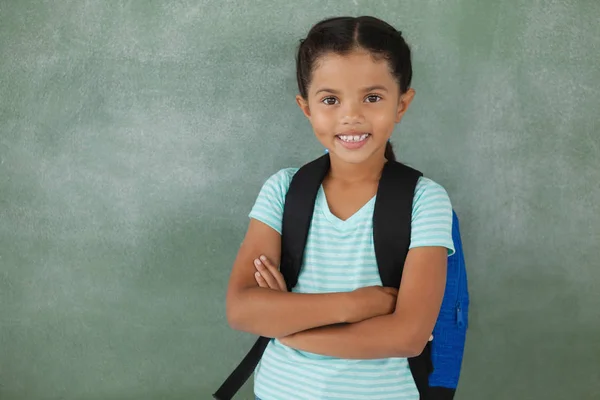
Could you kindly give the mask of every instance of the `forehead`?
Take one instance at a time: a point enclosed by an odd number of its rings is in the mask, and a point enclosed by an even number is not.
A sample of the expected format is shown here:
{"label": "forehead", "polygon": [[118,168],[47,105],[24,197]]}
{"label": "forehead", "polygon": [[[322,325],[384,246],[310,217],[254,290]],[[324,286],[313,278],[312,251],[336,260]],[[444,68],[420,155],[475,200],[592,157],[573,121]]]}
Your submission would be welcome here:
{"label": "forehead", "polygon": [[321,85],[340,88],[363,87],[377,85],[382,85],[387,87],[391,90],[393,86],[397,85],[396,81],[390,70],[388,62],[382,57],[375,57],[367,51],[362,50],[358,50],[347,54],[327,53],[320,57],[315,64],[313,69],[311,83],[311,91]]}

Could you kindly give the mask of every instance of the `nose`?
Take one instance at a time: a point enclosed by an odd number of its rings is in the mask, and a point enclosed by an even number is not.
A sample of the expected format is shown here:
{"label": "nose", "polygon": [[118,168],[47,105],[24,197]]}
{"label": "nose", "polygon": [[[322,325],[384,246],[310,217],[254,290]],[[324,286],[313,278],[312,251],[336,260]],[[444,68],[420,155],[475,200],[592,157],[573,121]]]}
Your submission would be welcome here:
{"label": "nose", "polygon": [[345,125],[352,125],[359,124],[363,122],[364,117],[362,113],[362,109],[360,103],[355,102],[351,101],[347,101],[345,105],[342,110],[343,114],[342,115],[342,123]]}

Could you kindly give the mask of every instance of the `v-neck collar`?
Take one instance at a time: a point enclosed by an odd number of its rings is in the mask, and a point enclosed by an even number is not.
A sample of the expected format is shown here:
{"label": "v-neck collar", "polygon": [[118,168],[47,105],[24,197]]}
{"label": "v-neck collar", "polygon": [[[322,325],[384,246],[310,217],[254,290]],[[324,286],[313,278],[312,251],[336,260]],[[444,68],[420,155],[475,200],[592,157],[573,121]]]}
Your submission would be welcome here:
{"label": "v-neck collar", "polygon": [[376,194],[358,210],[344,221],[332,213],[329,207],[323,185],[320,185],[317,197],[317,201],[325,217],[333,226],[339,230],[344,230],[355,226],[358,220],[359,222],[363,215],[373,208],[376,197]]}

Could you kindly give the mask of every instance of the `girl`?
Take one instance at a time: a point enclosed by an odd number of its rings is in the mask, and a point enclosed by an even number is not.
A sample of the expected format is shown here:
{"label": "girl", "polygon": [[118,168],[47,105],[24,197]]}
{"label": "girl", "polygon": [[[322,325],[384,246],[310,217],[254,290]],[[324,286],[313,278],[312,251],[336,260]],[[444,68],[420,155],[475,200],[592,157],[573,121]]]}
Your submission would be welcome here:
{"label": "girl", "polygon": [[330,154],[331,168],[318,193],[298,283],[290,294],[279,271],[282,215],[287,188],[297,168],[286,168],[274,174],[265,182],[251,211],[249,227],[234,264],[227,293],[227,317],[232,328],[272,338],[255,372],[255,394],[260,400],[321,399],[418,399],[419,395],[406,359],[420,354],[429,339],[440,309],[445,287],[447,256],[454,252],[452,237],[452,207],[446,191],[430,179],[420,177],[413,199],[411,245],[405,264],[400,290],[381,287],[374,251],[372,218],[380,174],[386,161],[395,159],[389,138],[407,110],[415,94],[410,85],[412,73],[410,51],[400,32],[381,20],[371,17],[325,19],[314,26],[299,46],[297,58],[298,105],[311,124],[317,138]]}

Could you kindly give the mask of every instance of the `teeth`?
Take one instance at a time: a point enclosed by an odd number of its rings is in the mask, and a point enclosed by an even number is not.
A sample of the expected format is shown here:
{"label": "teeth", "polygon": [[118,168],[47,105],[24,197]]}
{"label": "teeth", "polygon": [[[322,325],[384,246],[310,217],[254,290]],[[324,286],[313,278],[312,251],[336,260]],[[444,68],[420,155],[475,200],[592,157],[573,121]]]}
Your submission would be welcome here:
{"label": "teeth", "polygon": [[360,135],[339,135],[338,137],[342,140],[348,142],[356,142],[361,141],[367,138],[370,135],[367,133]]}

